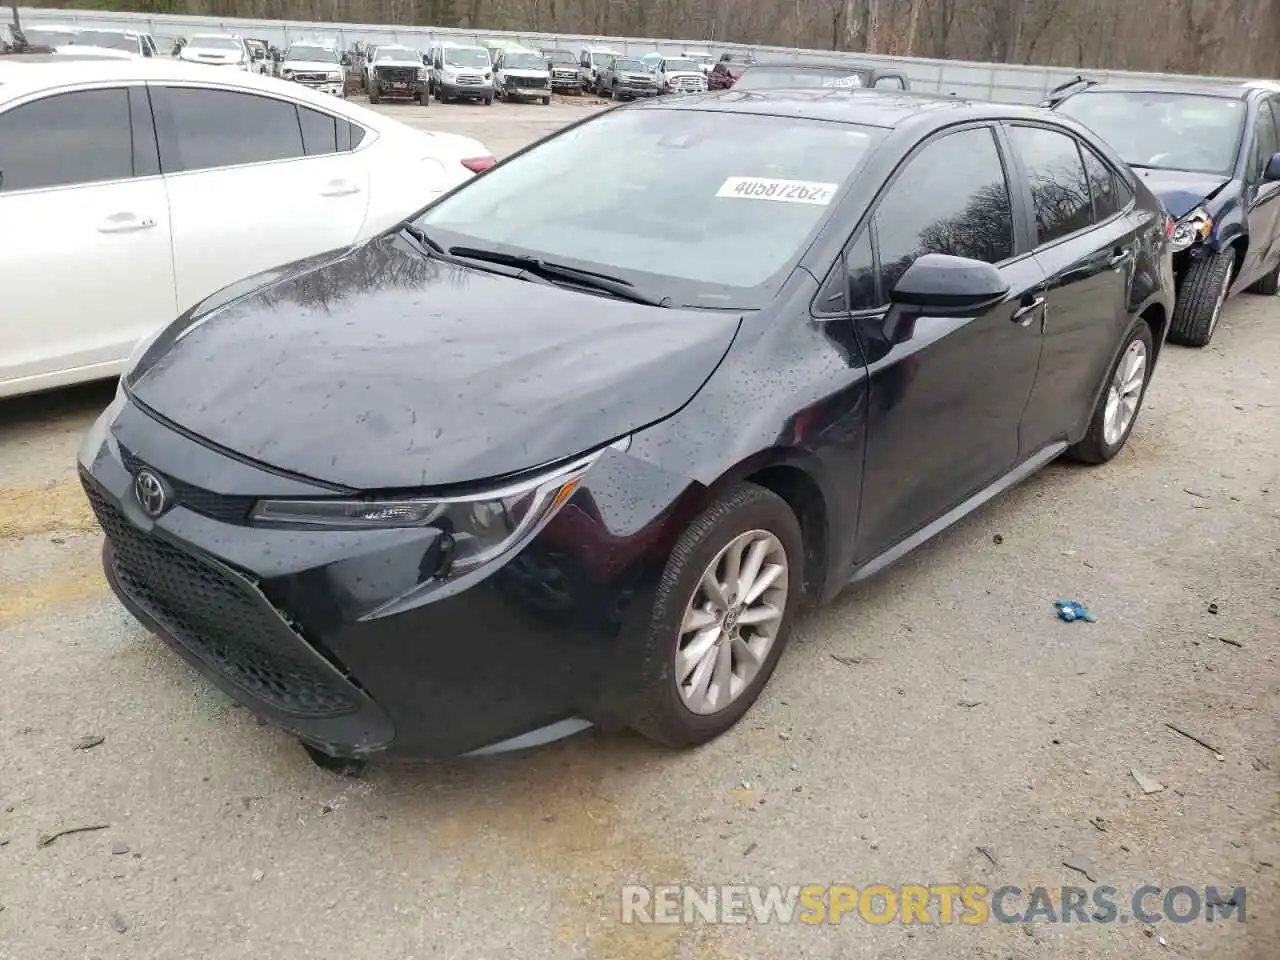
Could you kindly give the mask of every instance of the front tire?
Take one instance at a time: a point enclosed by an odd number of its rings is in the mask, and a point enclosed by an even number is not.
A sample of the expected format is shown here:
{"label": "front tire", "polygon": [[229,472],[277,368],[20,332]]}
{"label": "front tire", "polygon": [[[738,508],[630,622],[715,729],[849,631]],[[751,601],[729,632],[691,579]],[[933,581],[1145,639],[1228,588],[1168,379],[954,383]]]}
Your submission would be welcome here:
{"label": "front tire", "polygon": [[638,690],[630,725],[645,736],[674,748],[704,744],[729,730],[751,707],[773,672],[785,646],[803,587],[803,538],[797,518],[785,501],[769,490],[753,484],[741,484],[713,503],[684,530],[670,555],[656,593],[652,617],[642,645]]}
{"label": "front tire", "polygon": [[1145,320],[1138,319],[1130,329],[1119,355],[1108,373],[1107,384],[1091,416],[1089,427],[1084,438],[1067,451],[1068,456],[1084,463],[1099,464],[1109,461],[1123,448],[1137,420],[1150,378],[1154,356],[1154,342],[1151,329]]}
{"label": "front tire", "polygon": [[371,105],[377,105],[380,101],[380,97],[376,90],[371,88],[368,93],[368,98]]}
{"label": "front tire", "polygon": [[1230,285],[1235,257],[1234,247],[1227,247],[1210,257],[1193,262],[1184,278],[1175,304],[1168,337],[1174,343],[1201,348],[1209,343],[1217,327]]}

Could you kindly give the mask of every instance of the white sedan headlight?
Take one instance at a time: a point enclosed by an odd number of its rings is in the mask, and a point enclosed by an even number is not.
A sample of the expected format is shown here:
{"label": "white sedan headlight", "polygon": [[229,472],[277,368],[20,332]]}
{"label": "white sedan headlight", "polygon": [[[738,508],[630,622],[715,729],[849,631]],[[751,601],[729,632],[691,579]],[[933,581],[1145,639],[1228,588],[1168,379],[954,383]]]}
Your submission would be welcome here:
{"label": "white sedan headlight", "polygon": [[1213,227],[1213,220],[1202,207],[1198,207],[1177,221],[1170,242],[1172,251],[1176,252],[1187,249],[1196,243],[1204,241],[1211,234]]}
{"label": "white sedan headlight", "polygon": [[339,82],[342,78],[342,74],[338,71],[331,71],[327,73],[327,80],[330,82]]}

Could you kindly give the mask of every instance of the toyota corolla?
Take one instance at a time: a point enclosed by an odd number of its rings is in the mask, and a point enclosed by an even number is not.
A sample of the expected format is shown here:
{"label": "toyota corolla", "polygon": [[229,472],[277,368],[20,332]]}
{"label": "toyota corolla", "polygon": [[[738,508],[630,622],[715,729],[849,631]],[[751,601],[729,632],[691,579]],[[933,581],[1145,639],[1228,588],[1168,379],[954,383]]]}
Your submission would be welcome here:
{"label": "toyota corolla", "polygon": [[106,533],[105,572],[124,606],[224,691],[298,737],[318,757],[491,753],[545,742],[591,726],[633,728],[674,747],[704,743],[729,729],[757,699],[779,660],[800,605],[827,602],[1064,453],[1091,464],[1112,459],[1129,439],[1173,308],[1168,215],[1111,149],[1080,125],[1045,111],[937,98],[782,91],[713,95],[618,108],[579,123],[512,157],[378,239],[255,276],[195,307],[135,352],[116,398],[85,439],[79,461],[84,487]]}

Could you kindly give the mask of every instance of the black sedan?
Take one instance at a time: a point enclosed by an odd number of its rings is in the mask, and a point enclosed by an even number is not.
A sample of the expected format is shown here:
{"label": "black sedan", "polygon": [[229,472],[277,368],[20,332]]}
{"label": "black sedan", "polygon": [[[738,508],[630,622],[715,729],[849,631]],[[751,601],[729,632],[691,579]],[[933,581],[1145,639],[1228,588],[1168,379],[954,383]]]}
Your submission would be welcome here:
{"label": "black sedan", "polygon": [[801,603],[826,603],[1061,455],[1100,464],[1125,446],[1161,347],[1173,302],[1167,215],[1116,155],[1085,128],[1046,111],[903,95],[794,92],[713,94],[613,109],[561,131],[458,188],[388,235],[246,280],[196,307],[137,350],[115,400],[86,437],[78,460],[84,487],[105,532],[105,572],[127,609],[229,694],[300,738],[317,757],[495,752],[548,741],[591,725],[634,728],[668,745],[698,745],[729,729],[757,698],[779,660]]}
{"label": "black sedan", "polygon": [[1109,142],[1163,202],[1178,223],[1172,239],[1178,298],[1168,337],[1175,342],[1202,347],[1211,341],[1227,296],[1245,290],[1270,296],[1280,288],[1280,139],[1276,127],[1280,114],[1280,89],[1272,85],[1162,85],[1157,88],[1135,88],[1082,82],[1058,99],[1055,109],[1091,127]]}

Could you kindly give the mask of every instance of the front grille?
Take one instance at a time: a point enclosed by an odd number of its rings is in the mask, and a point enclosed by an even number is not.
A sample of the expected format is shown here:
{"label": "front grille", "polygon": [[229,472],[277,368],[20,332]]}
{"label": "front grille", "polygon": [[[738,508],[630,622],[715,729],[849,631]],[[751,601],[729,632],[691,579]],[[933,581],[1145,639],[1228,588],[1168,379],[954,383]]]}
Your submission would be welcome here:
{"label": "front grille", "polygon": [[86,495],[113,549],[112,572],[121,589],[188,650],[268,706],[291,716],[316,718],[341,716],[356,711],[357,702],[289,649],[301,651],[306,643],[276,614],[250,584],[215,563],[181,551],[168,540],[139,530],[96,487],[91,480],[81,475]]}
{"label": "front grille", "polygon": [[[227,523],[245,524],[256,501],[256,497],[218,494],[168,476],[162,475],[172,491],[175,503],[204,516]],[[120,445],[121,458],[126,469],[132,477],[146,464],[132,452]],[[159,471],[152,470],[160,475]]]}
{"label": "front grille", "polygon": [[580,79],[576,70],[564,70],[558,69],[553,72],[553,79],[557,80],[574,81]]}
{"label": "front grille", "polygon": [[673,77],[669,82],[669,86],[673,90],[681,92],[700,92],[706,90],[706,83],[704,79],[689,76]]}
{"label": "front grille", "polygon": [[380,81],[399,82],[413,82],[417,77],[417,69],[412,67],[379,67],[377,70],[377,75]]}
{"label": "front grille", "polygon": [[301,73],[296,73],[292,76],[296,81],[305,84],[324,84],[327,80],[327,74],[319,72],[303,72]]}
{"label": "front grille", "polygon": [[457,78],[457,83],[460,85],[479,85],[482,83],[482,79],[479,75],[461,74]]}
{"label": "front grille", "polygon": [[545,89],[548,84],[547,78],[540,78],[513,76],[508,76],[504,79],[507,85],[516,88]]}

